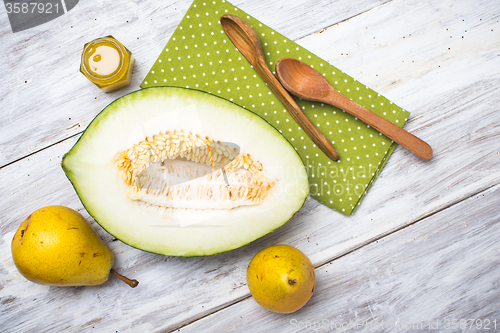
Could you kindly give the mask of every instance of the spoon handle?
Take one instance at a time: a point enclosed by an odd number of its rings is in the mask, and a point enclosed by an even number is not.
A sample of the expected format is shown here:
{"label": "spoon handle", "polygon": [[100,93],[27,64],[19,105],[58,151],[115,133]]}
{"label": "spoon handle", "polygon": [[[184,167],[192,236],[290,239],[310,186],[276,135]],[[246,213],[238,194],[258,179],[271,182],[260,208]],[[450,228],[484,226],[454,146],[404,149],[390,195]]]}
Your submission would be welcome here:
{"label": "spoon handle", "polygon": [[333,105],[341,109],[358,118],[378,131],[407,149],[419,157],[425,160],[429,160],[433,155],[432,148],[424,141],[396,125],[380,116],[367,109],[338,92],[332,87],[328,99],[329,99],[328,103]]}
{"label": "spoon handle", "polygon": [[221,16],[221,25],[231,41],[248,61],[253,65],[257,72],[283,104],[295,120],[317,146],[332,160],[338,160],[339,156],[335,149],[328,139],[319,131],[303,112],[290,95],[272,73],[269,68],[265,60],[260,40],[254,29],[244,20],[236,16],[229,14]]}
{"label": "spoon handle", "polygon": [[262,64],[260,60],[254,67],[258,73],[263,79],[289,112],[294,119],[318,147],[331,159],[335,161],[339,159],[339,156],[332,144],[317,128],[303,112],[291,96],[272,73],[266,63]]}

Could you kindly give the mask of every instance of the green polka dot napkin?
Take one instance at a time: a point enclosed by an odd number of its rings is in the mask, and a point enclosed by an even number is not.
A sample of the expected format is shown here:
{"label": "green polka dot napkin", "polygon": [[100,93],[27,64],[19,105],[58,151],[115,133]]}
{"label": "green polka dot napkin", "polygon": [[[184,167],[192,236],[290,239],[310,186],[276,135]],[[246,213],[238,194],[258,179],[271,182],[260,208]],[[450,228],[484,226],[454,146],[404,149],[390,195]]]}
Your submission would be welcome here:
{"label": "green polka dot napkin", "polygon": [[195,0],[141,85],[142,88],[157,86],[176,86],[202,90],[229,100],[259,115],[270,123],[294,146],[308,170],[311,196],[347,216],[354,212],[396,146],[392,141],[361,121],[332,106],[296,99],[308,117],[332,141],[340,156],[340,161],[331,161],[308,137],[252,67],[231,42],[221,27],[219,20],[222,15],[229,13],[245,19],[258,33],[270,68],[273,72],[276,62],[283,57],[296,58],[309,64],[316,69],[343,94],[399,126],[403,126],[410,114],[387,99],[260,22],[224,0]]}

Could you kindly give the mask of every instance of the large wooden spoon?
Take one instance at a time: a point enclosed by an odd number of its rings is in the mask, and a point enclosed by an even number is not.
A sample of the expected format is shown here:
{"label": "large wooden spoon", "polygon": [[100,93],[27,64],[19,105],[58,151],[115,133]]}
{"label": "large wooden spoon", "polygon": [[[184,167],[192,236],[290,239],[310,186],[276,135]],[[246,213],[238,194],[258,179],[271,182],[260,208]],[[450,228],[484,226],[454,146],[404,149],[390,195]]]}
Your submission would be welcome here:
{"label": "large wooden spoon", "polygon": [[333,105],[347,112],[363,121],[394,141],[398,143],[424,160],[429,160],[433,155],[432,149],[427,143],[410,133],[360,105],[338,92],[320,73],[304,62],[290,58],[281,58],[276,65],[276,71],[278,78],[283,86],[294,95],[307,100],[323,102]]}
{"label": "large wooden spoon", "polygon": [[283,104],[295,120],[318,147],[332,160],[338,160],[340,157],[330,142],[314,125],[307,117],[287,91],[279,82],[270,70],[266,62],[259,37],[255,31],[245,20],[233,15],[228,14],[221,17],[220,21],[225,32],[231,41],[242,54],[256,70],[270,88]]}

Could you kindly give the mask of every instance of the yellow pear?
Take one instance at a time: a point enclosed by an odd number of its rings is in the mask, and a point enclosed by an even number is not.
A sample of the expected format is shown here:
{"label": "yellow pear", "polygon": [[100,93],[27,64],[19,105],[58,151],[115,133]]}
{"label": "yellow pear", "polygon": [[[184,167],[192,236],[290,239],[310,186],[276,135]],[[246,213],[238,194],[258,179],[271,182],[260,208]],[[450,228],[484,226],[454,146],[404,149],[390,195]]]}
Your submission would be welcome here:
{"label": "yellow pear", "polygon": [[12,255],[15,264],[20,273],[30,281],[40,284],[59,286],[81,286],[102,284],[108,280],[110,271],[119,277],[124,278],[113,270],[114,256],[107,244],[103,242],[81,214],[74,210],[63,206],[48,206],[37,210],[30,215],[22,223],[15,234],[11,244]]}
{"label": "yellow pear", "polygon": [[251,261],[247,270],[247,284],[252,295],[256,302],[265,308],[274,312],[281,313],[292,313],[304,306],[314,293],[316,281],[314,267],[308,257],[299,250],[291,246],[285,245],[275,245],[264,249],[255,255]]}

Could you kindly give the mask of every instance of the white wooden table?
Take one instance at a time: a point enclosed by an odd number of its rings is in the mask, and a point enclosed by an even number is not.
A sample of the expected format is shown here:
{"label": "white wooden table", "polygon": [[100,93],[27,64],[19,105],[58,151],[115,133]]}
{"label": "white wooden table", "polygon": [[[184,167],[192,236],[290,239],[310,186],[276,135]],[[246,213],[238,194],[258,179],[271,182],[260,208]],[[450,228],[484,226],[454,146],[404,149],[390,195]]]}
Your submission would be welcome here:
{"label": "white wooden table", "polygon": [[[348,218],[309,198],[302,209],[282,228],[240,249],[205,258],[178,258],[145,253],[115,240],[88,216],[60,166],[62,155],[69,150],[95,115],[110,102],[137,88],[190,5],[190,0],[138,1],[81,1],[73,10],[49,23],[13,34],[3,7],[0,11],[0,110],[1,114],[0,131],[0,332],[155,332],[164,331],[199,332],[283,332],[308,331],[392,332],[500,331],[500,112],[500,2],[496,0],[450,0],[432,1],[410,0],[306,0],[236,0],[232,3],[411,112],[406,129],[427,141],[434,149],[434,158],[426,163],[398,146],[356,213]],[[35,209],[52,204],[64,205],[81,211],[116,254],[115,269],[141,282],[134,290],[113,278],[102,286],[65,288],[41,286],[27,281],[17,271],[11,259],[10,242],[19,224]],[[297,313],[279,316],[260,307],[250,296],[244,275],[251,257],[261,249],[276,243],[291,244],[306,253],[316,266],[317,290],[308,304]],[[111,33],[134,53],[136,62],[131,86],[109,94],[102,93],[78,72],[80,53],[85,42]]]}

